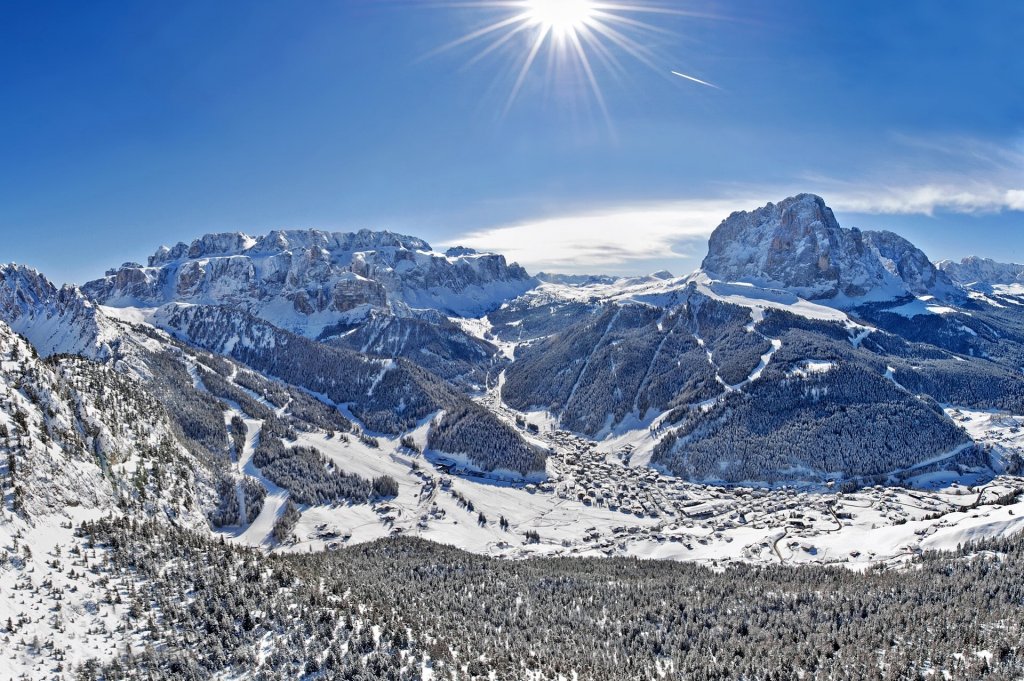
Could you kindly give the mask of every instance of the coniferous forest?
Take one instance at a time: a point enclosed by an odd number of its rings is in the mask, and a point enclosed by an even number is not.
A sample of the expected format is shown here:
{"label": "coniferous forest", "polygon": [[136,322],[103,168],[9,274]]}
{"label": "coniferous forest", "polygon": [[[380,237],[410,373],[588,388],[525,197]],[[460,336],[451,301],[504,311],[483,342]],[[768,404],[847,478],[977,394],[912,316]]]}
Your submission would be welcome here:
{"label": "coniferous forest", "polygon": [[70,570],[89,569],[107,576],[111,597],[127,599],[127,615],[119,625],[135,632],[143,650],[104,664],[89,662],[77,669],[78,678],[204,679],[246,672],[257,678],[420,679],[428,669],[433,678],[728,679],[907,679],[940,674],[951,679],[1018,679],[1023,673],[1021,613],[1024,606],[1024,537],[989,540],[962,548],[954,554],[923,553],[908,569],[873,568],[861,573],[844,568],[729,565],[725,570],[694,564],[624,559],[540,559],[504,562],[413,538],[387,539],[334,552],[270,556],[158,523],[121,519],[82,524],[66,562]]}

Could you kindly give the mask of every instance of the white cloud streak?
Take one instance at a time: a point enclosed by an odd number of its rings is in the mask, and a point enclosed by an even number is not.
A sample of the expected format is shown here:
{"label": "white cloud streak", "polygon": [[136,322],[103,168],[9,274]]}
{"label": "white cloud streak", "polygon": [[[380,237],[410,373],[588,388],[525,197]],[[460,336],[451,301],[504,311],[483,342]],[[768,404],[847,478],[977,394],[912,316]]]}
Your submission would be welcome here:
{"label": "white cloud streak", "polygon": [[[706,238],[732,211],[752,209],[797,193],[789,189],[765,189],[727,198],[645,202],[598,208],[473,231],[451,240],[455,244],[501,253],[532,271],[587,272],[642,272],[644,263],[678,259],[684,267],[695,267],[704,254]],[[855,187],[818,181],[809,188],[824,197],[829,206],[838,212],[880,215],[932,215],[939,212],[974,214],[1024,210],[1024,189],[1010,189],[989,185],[928,184],[903,187]]]}
{"label": "white cloud streak", "polygon": [[1024,189],[1009,189],[988,185],[928,184],[924,185],[898,188],[877,188],[866,190],[836,192],[829,204],[836,210],[856,213],[906,215],[911,214],[933,215],[938,212],[947,212],[961,214],[991,213],[1005,211],[1024,211]]}
{"label": "white cloud streak", "polygon": [[637,261],[655,260],[690,255],[679,249],[687,242],[702,247],[708,236],[717,224],[736,207],[748,204],[730,200],[693,200],[672,202],[657,202],[609,207],[474,231],[451,241],[455,243],[483,250],[498,252],[534,271],[621,271]]}
{"label": "white cloud streak", "polygon": [[671,73],[676,76],[702,85],[716,89],[720,89],[718,86],[711,83],[686,74],[673,70],[672,69]]}

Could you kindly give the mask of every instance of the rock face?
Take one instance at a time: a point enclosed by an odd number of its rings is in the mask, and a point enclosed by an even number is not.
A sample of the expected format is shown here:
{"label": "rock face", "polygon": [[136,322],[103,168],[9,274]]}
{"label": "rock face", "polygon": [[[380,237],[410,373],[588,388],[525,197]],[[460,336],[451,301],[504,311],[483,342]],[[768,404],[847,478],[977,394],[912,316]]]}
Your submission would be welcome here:
{"label": "rock face", "polygon": [[239,233],[209,234],[187,244],[163,247],[150,257],[145,267],[129,262],[83,288],[93,298],[107,305],[153,307],[172,302],[231,305],[303,335],[316,337],[328,326],[350,319],[363,318],[370,308],[426,308],[458,316],[479,316],[537,284],[518,264],[508,264],[503,256],[456,248],[441,255],[422,239],[386,232],[333,233],[315,230],[274,231],[258,238]]}
{"label": "rock face", "polygon": [[959,263],[948,260],[937,263],[937,268],[948,276],[953,281],[964,286],[979,285],[1003,285],[1024,284],[1024,265],[998,262],[991,259],[974,256],[963,258]]}
{"label": "rock face", "polygon": [[27,338],[42,356],[49,356],[55,354],[76,354],[95,359],[107,358],[110,354],[109,344],[113,335],[111,323],[77,287],[66,285],[58,289],[46,277],[30,267],[11,264],[0,266],[0,320],[9,325],[11,329]]}
{"label": "rock face", "polygon": [[886,271],[898,278],[909,292],[917,296],[932,295],[939,298],[947,299],[955,295],[956,287],[946,274],[937,269],[923,252],[906,239],[889,231],[867,231],[862,234],[873,250],[873,254],[877,255]]}
{"label": "rock face", "polygon": [[945,297],[955,292],[955,287],[946,275],[934,267],[925,254],[904,239],[889,232],[865,232],[840,227],[832,211],[818,195],[802,194],[753,211],[732,213],[714,232],[709,241],[709,252],[701,267],[711,278],[787,289],[810,300],[831,300],[840,305],[899,298],[908,294]]}

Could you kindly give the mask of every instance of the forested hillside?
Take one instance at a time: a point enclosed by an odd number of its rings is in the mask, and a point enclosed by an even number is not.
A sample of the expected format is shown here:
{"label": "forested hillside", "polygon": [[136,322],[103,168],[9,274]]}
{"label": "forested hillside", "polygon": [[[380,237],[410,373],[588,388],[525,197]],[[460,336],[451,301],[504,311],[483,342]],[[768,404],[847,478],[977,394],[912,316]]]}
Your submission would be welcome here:
{"label": "forested hillside", "polygon": [[158,320],[162,326],[201,347],[230,356],[257,371],[306,389],[348,409],[370,429],[395,434],[415,428],[425,417],[442,410],[468,417],[454,432],[450,415],[444,422],[447,434],[443,440],[450,453],[466,455],[473,464],[487,471],[501,468],[525,473],[543,470],[543,456],[535,456],[516,431],[505,426],[491,413],[474,409],[468,399],[447,382],[406,360],[378,359],[314,341],[287,332],[241,311],[222,307],[172,306],[161,310]]}
{"label": "forested hillside", "polygon": [[137,674],[150,678],[199,679],[225,675],[263,679],[313,677],[364,679],[454,678],[621,679],[782,679],[795,678],[917,679],[932,674],[952,679],[1015,679],[1024,673],[1020,624],[1024,603],[1024,538],[993,540],[951,554],[923,554],[909,570],[874,569],[859,573],[840,568],[731,567],[722,571],[696,565],[632,560],[566,559],[498,561],[414,539],[385,540],[334,553],[269,557],[165,526],[120,520],[83,524],[65,559],[70,570],[91,569],[109,577],[111,591],[126,600],[127,612],[117,625],[138,633],[137,644],[110,663],[82,665],[77,677],[118,679]]}

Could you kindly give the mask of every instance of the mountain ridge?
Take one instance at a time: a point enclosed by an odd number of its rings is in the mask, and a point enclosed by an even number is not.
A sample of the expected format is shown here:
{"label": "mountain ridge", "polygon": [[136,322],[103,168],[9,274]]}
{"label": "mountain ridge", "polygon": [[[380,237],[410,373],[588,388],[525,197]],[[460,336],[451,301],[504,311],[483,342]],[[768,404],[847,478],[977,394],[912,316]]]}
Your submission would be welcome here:
{"label": "mountain ridge", "polygon": [[937,268],[946,273],[951,279],[964,286],[971,287],[978,285],[1011,285],[1015,284],[1024,285],[1024,264],[998,262],[993,259],[974,256],[967,256],[960,261],[944,260],[936,263]]}
{"label": "mountain ridge", "polygon": [[314,338],[345,319],[361,321],[371,309],[382,309],[398,315],[408,315],[411,309],[433,309],[459,316],[478,316],[535,286],[537,282],[520,265],[507,263],[504,256],[465,249],[449,249],[446,254],[435,252],[425,240],[384,231],[330,232],[319,230],[274,230],[257,238],[240,233],[207,234],[188,244],[159,248],[144,267],[132,262],[108,271],[104,277],[87,283],[81,288],[92,298],[108,306],[158,307],[171,302],[235,305],[291,331]]}
{"label": "mountain ridge", "polygon": [[[271,434],[286,443],[287,426],[374,431],[388,437],[412,437],[462,471],[509,471],[525,478],[545,470],[543,446],[510,424],[505,406],[524,414],[544,410],[554,425],[601,442],[652,429],[637,458],[686,479],[733,482],[821,481],[848,478],[883,480],[899,471],[919,468],[939,453],[956,452],[954,464],[974,470],[1003,465],[974,449],[943,406],[1024,411],[1015,362],[1024,354],[1024,324],[993,298],[974,298],[907,240],[892,233],[842,229],[821,197],[805,194],[727,217],[712,234],[702,269],[687,278],[664,272],[635,278],[532,276],[502,256],[456,247],[439,254],[420,238],[383,231],[274,230],[256,238],[240,232],[212,234],[155,251],[144,266],[127,262],[82,288],[56,288],[34,269],[12,266],[0,270],[0,319],[6,319],[48,355],[76,355],[126,369],[156,390],[195,456],[216,460],[231,448],[217,418],[208,419],[202,411],[226,414],[222,401],[266,422],[270,414],[231,374],[249,371],[285,385],[292,398],[272,401],[276,408],[299,410]],[[728,435],[753,426],[754,449],[741,447]],[[818,420],[843,436],[830,446]],[[913,420],[917,443],[902,438]],[[68,331],[55,341],[51,328]]]}
{"label": "mountain ridge", "polygon": [[110,345],[114,335],[111,323],[92,301],[76,286],[65,284],[59,289],[42,274],[31,267],[12,263],[0,266],[0,317],[15,331],[28,338],[43,357],[55,354],[78,354],[95,359],[109,358],[112,352]]}

